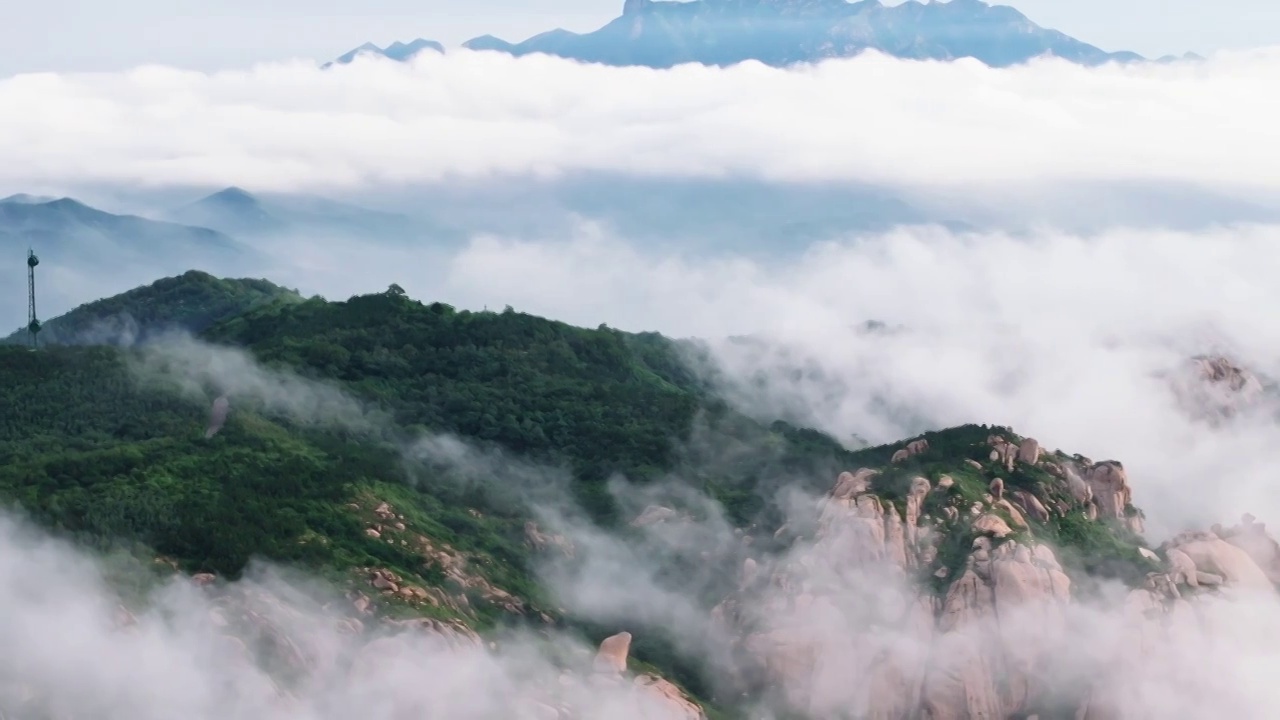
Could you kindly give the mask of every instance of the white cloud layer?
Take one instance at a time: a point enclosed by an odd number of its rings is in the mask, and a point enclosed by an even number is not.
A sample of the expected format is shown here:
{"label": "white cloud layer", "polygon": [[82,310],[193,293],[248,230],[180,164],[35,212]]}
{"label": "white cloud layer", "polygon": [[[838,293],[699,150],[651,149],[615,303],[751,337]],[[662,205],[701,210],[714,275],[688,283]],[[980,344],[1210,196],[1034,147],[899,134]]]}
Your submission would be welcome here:
{"label": "white cloud layer", "polygon": [[1273,141],[1280,114],[1280,96],[1259,89],[1280,85],[1280,49],[1218,55],[1209,62],[1087,69],[1056,60],[996,71],[975,62],[923,63],[872,55],[784,71],[750,63],[726,69],[687,65],[667,71],[582,65],[548,57],[513,58],[491,53],[422,54],[412,65],[373,59],[323,71],[305,63],[263,65],[251,70],[206,74],[152,66],[123,73],[22,75],[0,80],[0,185],[22,190],[84,182],[220,185],[237,184],[260,190],[332,188],[515,174],[597,170],[706,177],[742,175],[784,180],[855,180],[912,185],[948,185],[1057,180],[1129,179],[1197,182],[1244,191],[1280,192],[1280,146]]}
{"label": "white cloud layer", "polygon": [[[1280,458],[1273,422],[1245,420],[1215,431],[1180,412],[1167,380],[1156,377],[1195,353],[1222,350],[1257,372],[1280,378],[1280,328],[1269,317],[1280,304],[1280,254],[1273,249],[1280,227],[1250,226],[1199,233],[1116,230],[1089,237],[1046,232],[1026,240],[998,234],[959,235],[933,228],[912,228],[818,245],[794,260],[764,262],[734,257],[712,259],[651,252],[589,226],[571,239],[552,241],[479,238],[446,262],[416,260],[412,250],[330,245],[327,266],[307,262],[307,248],[289,243],[272,249],[282,260],[263,272],[285,284],[338,299],[398,282],[413,296],[478,309],[505,306],[590,327],[599,325],[713,339],[738,334],[762,334],[783,344],[791,357],[750,353],[721,342],[719,356],[738,378],[761,372],[772,378],[772,390],[749,399],[774,411],[795,408],[841,438],[853,433],[874,441],[892,441],[916,431],[919,419],[936,426],[975,422],[1007,425],[1066,451],[1125,461],[1137,487],[1135,501],[1149,512],[1156,536],[1193,524],[1232,521],[1243,512],[1280,517],[1269,479]],[[804,361],[822,370],[823,379],[787,380],[788,371]],[[895,334],[863,334],[857,327],[869,319],[907,328]],[[888,415],[876,405],[881,399],[910,412]],[[299,261],[309,269],[294,274],[287,267]]]}

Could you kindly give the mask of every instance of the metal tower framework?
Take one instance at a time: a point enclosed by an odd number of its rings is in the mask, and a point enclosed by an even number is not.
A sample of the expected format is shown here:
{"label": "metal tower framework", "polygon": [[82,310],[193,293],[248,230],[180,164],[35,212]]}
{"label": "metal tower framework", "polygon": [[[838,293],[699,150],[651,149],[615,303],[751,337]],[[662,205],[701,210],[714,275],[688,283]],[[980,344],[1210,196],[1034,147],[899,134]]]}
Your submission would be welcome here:
{"label": "metal tower framework", "polygon": [[36,349],[38,345],[38,334],[42,326],[37,318],[36,307],[35,280],[35,269],[39,262],[38,258],[30,248],[27,259],[29,296],[29,313],[27,330],[32,349]]}

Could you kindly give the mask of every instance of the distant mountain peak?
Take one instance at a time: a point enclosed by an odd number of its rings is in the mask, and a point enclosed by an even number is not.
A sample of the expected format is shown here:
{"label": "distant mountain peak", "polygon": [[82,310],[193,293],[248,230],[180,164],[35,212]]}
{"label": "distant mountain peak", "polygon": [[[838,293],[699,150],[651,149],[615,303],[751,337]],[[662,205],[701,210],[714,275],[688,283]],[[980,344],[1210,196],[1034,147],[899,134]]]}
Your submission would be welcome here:
{"label": "distant mountain peak", "polygon": [[199,202],[210,202],[227,203],[241,205],[255,205],[259,202],[257,198],[246,190],[236,186],[231,186],[208,196]]}
{"label": "distant mountain peak", "polygon": [[25,193],[17,193],[4,198],[0,198],[0,204],[14,204],[31,205],[44,204],[54,202],[57,198],[50,196],[33,195]]}
{"label": "distant mountain peak", "polygon": [[330,63],[325,63],[322,67],[327,68],[335,64],[349,64],[362,54],[380,55],[398,61],[406,61],[421,52],[428,50],[442,53],[446,52],[443,45],[437,41],[419,38],[406,43],[397,41],[383,48],[371,42],[367,42],[356,48],[340,56]]}
{"label": "distant mountain peak", "polygon": [[539,34],[514,44],[487,34],[464,43],[467,49],[500,51],[516,55],[542,53],[590,63],[661,68],[686,63],[725,66],[749,60],[780,66],[853,56],[869,49],[902,58],[944,60],[971,57],[996,67],[1014,65],[1046,54],[1085,65],[1142,60],[1140,56],[1127,52],[1110,53],[1054,30],[1041,28],[1016,9],[979,0],[914,0],[889,6],[875,0],[623,0],[621,15],[597,30],[581,34],[559,29]]}

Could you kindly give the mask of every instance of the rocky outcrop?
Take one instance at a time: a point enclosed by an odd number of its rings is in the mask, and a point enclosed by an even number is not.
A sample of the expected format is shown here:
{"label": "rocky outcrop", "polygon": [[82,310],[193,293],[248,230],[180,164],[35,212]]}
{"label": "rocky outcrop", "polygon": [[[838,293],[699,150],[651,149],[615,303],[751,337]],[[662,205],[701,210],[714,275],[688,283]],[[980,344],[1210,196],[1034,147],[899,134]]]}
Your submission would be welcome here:
{"label": "rocky outcrop", "polygon": [[632,635],[627,632],[622,632],[604,639],[601,643],[595,658],[595,669],[599,672],[622,673],[627,670],[627,663]]}
{"label": "rocky outcrop", "polygon": [[[1062,717],[1095,720],[1157,716],[1129,715],[1134,703],[1120,685],[1174,627],[1199,623],[1195,608],[1243,594],[1274,594],[1280,575],[1280,546],[1251,515],[1234,528],[1180,534],[1155,551],[1133,544],[1128,581],[1134,584],[1121,608],[1101,610],[1080,597],[1061,553],[1035,537],[1028,517],[1043,526],[1083,514],[1119,544],[1134,543],[1142,525],[1122,463],[1045,455],[1036,442],[992,436],[987,441],[994,466],[964,462],[956,473],[911,478],[905,496],[885,497],[886,488],[903,488],[902,471],[865,469],[842,473],[818,507],[814,534],[765,571],[763,561],[744,565],[739,591],[715,609],[719,629],[737,637],[733,650],[748,661],[745,676],[773,702],[805,717],[856,717],[883,720]],[[1072,639],[1101,630],[1100,619],[1116,623],[1113,613],[1123,614],[1127,637],[1112,636],[1085,645]],[[1025,465],[1013,481],[997,474]],[[987,474],[982,485],[974,485],[973,470]]]}
{"label": "rocky outcrop", "polygon": [[663,506],[651,505],[646,507],[641,514],[631,521],[632,527],[647,527],[663,523],[677,521],[684,519],[682,515],[674,509]]}
{"label": "rocky outcrop", "polygon": [[1091,462],[1082,457],[1078,463],[1066,463],[1057,467],[1061,470],[1067,491],[1075,501],[1084,505],[1084,510],[1090,520],[1108,519],[1118,521],[1135,534],[1144,533],[1144,522],[1141,514],[1132,503],[1132,488],[1127,473],[1121,463],[1115,461]]}
{"label": "rocky outcrop", "polygon": [[1280,544],[1266,532],[1266,524],[1257,522],[1254,516],[1247,514],[1242,517],[1241,524],[1219,534],[1225,541],[1245,552],[1263,572],[1272,584],[1280,586]]}
{"label": "rocky outcrop", "polygon": [[541,551],[554,550],[568,558],[574,557],[575,549],[571,541],[559,534],[543,532],[534,521],[527,521],[524,526],[524,532],[526,540],[534,549]]}
{"label": "rocky outcrop", "polygon": [[[514,615],[527,615],[530,610],[525,601],[494,584],[474,564],[470,555],[415,531],[406,524],[406,518],[387,502],[374,499],[368,502],[374,508],[365,516],[367,537],[411,550],[420,555],[426,565],[442,571],[453,593],[442,587],[429,586],[419,578],[416,583],[410,578],[403,578],[385,568],[365,568],[370,586],[383,598],[416,606],[445,608],[455,613],[475,617],[469,597],[477,597],[487,604]],[[553,547],[571,556],[574,548],[564,537],[542,534],[534,523],[525,525],[526,538],[531,544],[542,543],[542,547]],[[371,603],[367,596],[351,598],[366,612]],[[348,508],[363,514],[362,504],[352,503]]]}
{"label": "rocky outcrop", "polygon": [[[626,676],[629,650],[632,638],[631,633],[623,632],[603,639],[595,657],[593,683],[605,685],[613,693],[633,696],[634,700],[631,705],[645,718],[656,720],[705,720],[705,714],[701,707],[676,686],[667,680],[656,675],[646,673],[630,678]],[[598,708],[584,707],[580,708],[563,707],[555,709],[556,715],[547,714],[548,720],[553,717],[562,720],[595,715]]]}
{"label": "rocky outcrop", "polygon": [[1029,547],[1013,541],[994,546],[988,538],[977,538],[962,575],[948,588],[938,620],[938,636],[922,698],[923,716],[937,720],[959,720],[978,717],[1002,718],[1027,713],[1044,690],[1035,671],[1066,637],[1066,605],[1070,599],[1070,582],[1050,549],[1044,545]]}
{"label": "rocky outcrop", "polygon": [[[934,567],[937,535],[945,530],[933,521],[920,525],[930,481],[920,476],[911,482],[904,516],[871,490],[876,470],[842,473],[820,509],[815,541],[782,564],[767,582],[764,609],[748,623],[757,628],[743,640],[741,651],[756,660],[765,683],[778,687],[788,707],[814,717],[912,718],[920,714],[932,718],[1008,717],[1029,707],[1039,691],[1035,673],[1044,656],[1065,638],[1065,609],[1070,599],[1070,582],[1049,546],[1003,540],[1013,532],[1004,519],[988,511],[968,521],[977,536],[961,570],[940,597],[914,579]],[[955,484],[938,481],[942,493]]]}
{"label": "rocky outcrop", "polygon": [[1259,378],[1253,373],[1229,358],[1219,355],[1193,357],[1171,374],[1168,379],[1176,400],[1182,409],[1193,417],[1214,424],[1224,422],[1257,405],[1264,398],[1265,388]]}
{"label": "rocky outcrop", "polygon": [[1041,451],[1038,441],[1033,438],[1026,438],[1019,444],[1017,458],[1019,462],[1031,465],[1035,465],[1040,461]]}
{"label": "rocky outcrop", "polygon": [[928,441],[924,439],[918,439],[913,441],[908,442],[905,446],[894,453],[891,459],[891,463],[897,464],[928,451],[929,447]]}
{"label": "rocky outcrop", "polygon": [[[1245,516],[1241,525],[1223,533],[1251,547],[1252,552],[1223,539],[1216,531],[1184,532],[1161,546],[1167,560],[1162,571],[1150,573],[1144,586],[1129,591],[1115,626],[1122,632],[1111,641],[1112,653],[1094,669],[1097,680],[1076,716],[1088,720],[1158,720],[1176,709],[1160,705],[1173,695],[1177,712],[1189,718],[1233,715],[1209,689],[1220,675],[1206,668],[1216,650],[1245,646],[1258,631],[1253,621],[1238,619],[1265,608],[1271,613],[1280,612],[1276,589],[1264,568],[1272,559],[1275,542],[1251,516]],[[1218,656],[1220,660],[1236,662],[1236,658]]]}

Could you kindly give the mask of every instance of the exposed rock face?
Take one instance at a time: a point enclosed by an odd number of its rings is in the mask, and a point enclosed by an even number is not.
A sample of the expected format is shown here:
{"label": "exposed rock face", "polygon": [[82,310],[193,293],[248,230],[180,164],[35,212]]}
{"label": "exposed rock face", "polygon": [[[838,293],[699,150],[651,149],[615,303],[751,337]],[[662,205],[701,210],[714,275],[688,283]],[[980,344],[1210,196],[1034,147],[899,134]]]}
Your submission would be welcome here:
{"label": "exposed rock face", "polygon": [[[1267,591],[1274,588],[1265,573],[1244,550],[1223,540],[1213,533],[1194,532],[1180,534],[1171,541],[1170,548],[1179,552],[1178,565],[1184,574],[1189,574],[1188,559],[1196,569],[1197,584],[1206,584],[1206,575],[1218,577],[1235,586],[1254,591]],[[1210,579],[1207,584],[1221,584]]]}
{"label": "exposed rock face", "polygon": [[1041,450],[1039,443],[1033,438],[1027,438],[1019,445],[1017,458],[1019,462],[1034,465],[1040,461]]}
{"label": "exposed rock face", "polygon": [[1132,490],[1126,471],[1121,463],[1114,461],[1104,461],[1096,463],[1089,463],[1077,469],[1069,465],[1064,468],[1065,479],[1072,496],[1079,502],[1085,504],[1089,520],[1113,519],[1121,521],[1133,532],[1139,534],[1144,533],[1144,522],[1132,502]]}
{"label": "exposed rock face", "polygon": [[1004,538],[1011,534],[1012,530],[1004,520],[998,516],[993,514],[983,514],[973,524],[974,530],[999,538]]}
{"label": "exposed rock face", "polygon": [[524,526],[525,537],[529,544],[538,550],[554,549],[566,557],[572,558],[575,553],[575,549],[571,541],[561,535],[552,533],[545,533],[532,521],[527,521]]}
{"label": "exposed rock face", "polygon": [[[879,471],[867,468],[841,474],[819,508],[816,534],[765,574],[752,563],[752,579],[715,611],[724,628],[742,628],[737,650],[750,661],[755,683],[791,711],[812,718],[858,717],[885,720],[1063,717],[1091,720],[1170,717],[1134,709],[1141,705],[1125,680],[1142,674],[1155,687],[1166,687],[1170,680],[1141,670],[1180,627],[1202,628],[1195,609],[1238,593],[1275,595],[1280,572],[1280,547],[1250,515],[1233,529],[1179,535],[1156,552],[1140,547],[1138,554],[1157,571],[1143,570],[1123,604],[1125,637],[1075,641],[1100,619],[1074,597],[1073,583],[1054,549],[1031,536],[1022,513],[1043,524],[1079,511],[1141,532],[1128,476],[1120,462],[1054,463],[1057,489],[1043,497],[1027,489],[991,480],[981,503],[973,501],[950,475],[940,475],[933,490],[927,477],[914,477],[904,498],[891,502],[875,492]],[[988,442],[1001,469],[1012,461],[1048,469],[1036,443],[1011,443],[993,435]],[[939,541],[953,542],[959,527],[973,543],[956,561],[939,556]],[[1026,531],[1013,540],[1014,526]]]}
{"label": "exposed rock face", "polygon": [[[1145,587],[1132,590],[1125,599],[1121,636],[1114,639],[1116,651],[1100,669],[1092,694],[1077,716],[1088,720],[1132,719],[1151,720],[1166,717],[1207,717],[1249,715],[1260,706],[1247,698],[1228,697],[1219,690],[1221,679],[1232,673],[1205,671],[1219,662],[1239,663],[1238,653],[1249,653],[1249,640],[1259,633],[1257,621],[1280,611],[1276,590],[1263,566],[1272,560],[1271,550],[1277,543],[1246,515],[1243,524],[1225,533],[1254,548],[1253,554],[1211,532],[1186,532],[1162,546],[1168,561],[1163,571],[1149,574]],[[1271,653],[1271,639],[1263,640]]]}
{"label": "exposed rock face", "polygon": [[638,516],[631,523],[633,527],[647,527],[653,525],[677,520],[681,518],[680,514],[673,509],[664,506],[650,505]]}
{"label": "exposed rock face", "polygon": [[1042,523],[1047,522],[1050,517],[1049,511],[1039,499],[1031,493],[1023,490],[1017,490],[1012,494],[1013,502],[1022,509],[1024,513]]}
{"label": "exposed rock face", "polygon": [[901,463],[914,456],[919,455],[925,452],[929,449],[928,441],[923,439],[919,439],[907,443],[905,447],[895,452],[891,459],[891,463]]}
{"label": "exposed rock face", "polygon": [[632,638],[631,633],[623,632],[609,637],[602,641],[595,659],[596,671],[618,673],[626,672],[629,651]]}
{"label": "exposed rock face", "polygon": [[962,575],[952,584],[944,600],[938,623],[938,640],[922,698],[924,717],[945,720],[981,717],[1001,718],[1026,712],[1043,689],[1037,686],[1036,669],[1063,639],[1066,627],[1065,605],[1070,601],[1070,582],[1048,546],[1028,547],[1012,541],[993,548],[990,540],[978,538]]}
{"label": "exposed rock face", "polygon": [[[635,705],[642,716],[656,720],[705,720],[705,715],[700,706],[667,680],[652,674],[641,674],[632,680],[629,690],[634,693]],[[616,683],[620,689],[626,680],[628,656],[632,636],[625,631],[604,639],[596,655],[594,664],[595,676],[594,681],[600,683]],[[554,715],[546,716],[567,720],[585,715],[593,715],[598,708],[562,708]]]}
{"label": "exposed rock face", "polygon": [[[369,538],[405,547],[420,555],[427,564],[442,571],[450,583],[463,591],[451,593],[439,587],[425,587],[413,584],[410,579],[401,578],[386,569],[370,568],[369,584],[383,596],[416,606],[440,607],[474,617],[475,611],[470,605],[466,591],[470,591],[488,604],[514,615],[526,615],[530,609],[522,598],[517,597],[491,582],[473,561],[471,555],[442,542],[413,531],[406,524],[406,518],[387,502],[374,500],[365,532]],[[524,526],[526,539],[537,548],[539,542],[543,548],[553,547],[563,553],[572,555],[572,545],[564,537],[542,534],[534,523]],[[348,507],[357,512],[361,512],[361,505],[354,503]]]}
{"label": "exposed rock face", "polygon": [[1184,411],[1197,418],[1215,424],[1225,421],[1257,404],[1264,397],[1264,386],[1257,376],[1228,358],[1221,356],[1200,356],[1191,359],[1171,375],[1169,382],[1176,399]]}
{"label": "exposed rock face", "polygon": [[1239,525],[1222,533],[1221,537],[1229,543],[1244,551],[1265,574],[1272,584],[1280,585],[1280,544],[1267,533],[1265,524],[1256,522],[1254,516],[1246,514]]}

